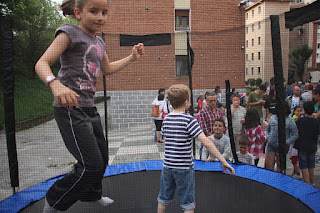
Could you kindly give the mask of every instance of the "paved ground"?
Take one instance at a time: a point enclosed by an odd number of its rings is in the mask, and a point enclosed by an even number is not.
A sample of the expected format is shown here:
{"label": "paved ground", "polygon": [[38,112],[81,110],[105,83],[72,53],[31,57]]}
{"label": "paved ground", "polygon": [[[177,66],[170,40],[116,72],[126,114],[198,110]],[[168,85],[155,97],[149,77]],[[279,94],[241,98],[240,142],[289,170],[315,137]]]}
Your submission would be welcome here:
{"label": "paved ground", "polygon": [[[55,122],[52,120],[36,127],[27,130],[21,131],[16,134],[19,165],[20,191],[24,189],[58,175],[66,173],[70,170],[75,160],[66,149],[60,135]],[[140,126],[136,128],[121,130],[115,130],[109,131],[110,164],[116,164],[140,161],[149,160],[158,160],[163,159],[164,151],[164,144],[158,145],[154,143],[153,137],[154,131],[154,123],[148,125]],[[0,131],[0,162],[1,166],[0,179],[0,200],[4,199],[12,194],[9,178],[8,159],[6,149],[5,136],[4,131]],[[316,163],[316,185],[320,189],[320,163]],[[288,161],[287,174],[292,174],[292,167],[290,161]],[[103,104],[97,104],[99,110],[101,108],[100,113],[103,117]],[[264,162],[262,157],[258,166],[263,166]],[[200,149],[197,141],[196,150]]]}

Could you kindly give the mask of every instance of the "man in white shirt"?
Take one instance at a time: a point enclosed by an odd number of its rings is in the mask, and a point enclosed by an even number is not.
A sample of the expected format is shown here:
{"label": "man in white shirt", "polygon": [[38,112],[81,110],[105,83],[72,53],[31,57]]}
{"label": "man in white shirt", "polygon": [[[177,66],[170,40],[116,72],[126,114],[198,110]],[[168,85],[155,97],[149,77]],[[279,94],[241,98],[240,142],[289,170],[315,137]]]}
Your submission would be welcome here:
{"label": "man in white shirt", "polygon": [[288,103],[291,110],[291,116],[293,112],[295,106],[299,106],[303,107],[304,100],[303,99],[301,96],[301,90],[299,86],[295,86],[293,89],[293,94],[292,96],[288,96],[286,99],[286,100]]}

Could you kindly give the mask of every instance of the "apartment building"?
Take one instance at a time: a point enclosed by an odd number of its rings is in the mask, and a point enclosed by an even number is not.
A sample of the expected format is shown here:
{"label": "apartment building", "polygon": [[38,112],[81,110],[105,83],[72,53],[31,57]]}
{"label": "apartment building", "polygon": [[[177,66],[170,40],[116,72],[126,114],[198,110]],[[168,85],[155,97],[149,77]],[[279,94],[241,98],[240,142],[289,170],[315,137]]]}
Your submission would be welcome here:
{"label": "apartment building", "polygon": [[[289,51],[291,51],[295,48],[302,44],[306,44],[314,50],[312,55],[306,64],[304,76],[302,80],[304,81],[309,80],[309,72],[314,77],[311,82],[319,82],[320,78],[315,76],[319,76],[320,66],[320,28],[319,23],[320,25],[320,20],[312,22],[293,28],[290,32],[290,36]],[[296,0],[290,3],[290,10],[294,10],[298,8],[303,7],[315,1],[316,0]],[[298,80],[297,74],[294,70],[290,70],[291,77]]]}
{"label": "apartment building", "polygon": [[285,25],[283,13],[289,10],[289,6],[290,0],[276,1],[278,0],[261,0],[246,8],[245,19],[245,79],[247,80],[251,78],[255,79],[260,78],[264,81],[269,81],[274,75],[272,51],[271,25],[270,20],[270,15],[280,15],[280,28],[283,68],[284,76],[286,80],[288,77],[288,64],[289,42],[289,30],[285,29]]}
{"label": "apartment building", "polygon": [[[168,89],[171,85],[181,83],[189,85],[187,62],[187,31],[190,38],[190,44],[194,52],[194,62],[192,70],[194,100],[201,92],[205,92],[213,89],[218,85],[224,89],[226,80],[230,80],[231,88],[245,88],[244,71],[245,66],[244,55],[244,11],[238,8],[239,0],[212,1],[202,0],[193,1],[189,0],[163,0],[159,1],[145,0],[119,0],[110,2],[110,9],[108,13],[108,20],[104,29],[107,51],[110,61],[118,60],[130,54],[132,46],[120,46],[120,35],[161,35],[166,34],[170,36],[170,42],[166,45],[145,47],[145,55],[138,61],[126,67],[117,73],[106,77],[107,96],[111,97],[108,104],[108,120],[113,128],[125,128],[152,123],[151,110],[150,106],[157,94],[159,88]],[[102,81],[100,78],[97,90],[103,92]],[[102,92],[95,93],[99,96]]]}
{"label": "apartment building", "polygon": [[[189,84],[187,73],[186,57],[187,53],[187,45],[186,32],[189,32],[191,46],[195,54],[195,61],[193,67],[193,85],[194,89],[213,89],[217,84],[223,88],[225,84],[225,80],[229,79],[233,87],[238,88],[244,88],[244,48],[244,31],[243,27],[244,19],[244,11],[239,9],[237,0],[215,1],[211,1],[199,0],[195,1],[185,0],[164,0],[160,1],[130,0],[119,0],[110,2],[111,8],[108,17],[108,22],[105,27],[107,50],[109,57],[111,61],[119,59],[129,54],[132,47],[124,46],[120,46],[119,34],[134,35],[146,35],[167,33],[171,35],[171,45],[159,46],[146,46],[146,52],[142,59],[133,66],[130,65],[120,72],[106,77],[108,90],[156,90],[161,87],[167,88],[173,84],[180,83]],[[101,90],[101,80],[97,89]]]}

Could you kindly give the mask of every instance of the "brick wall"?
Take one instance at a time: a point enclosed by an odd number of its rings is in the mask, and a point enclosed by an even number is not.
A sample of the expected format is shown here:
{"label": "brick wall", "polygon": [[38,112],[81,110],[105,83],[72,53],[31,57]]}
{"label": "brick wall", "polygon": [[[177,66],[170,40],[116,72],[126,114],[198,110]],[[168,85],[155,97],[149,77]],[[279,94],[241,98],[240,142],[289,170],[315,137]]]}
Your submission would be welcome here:
{"label": "brick wall", "polygon": [[[159,90],[137,90],[133,91],[107,91],[107,94],[110,98],[107,103],[108,105],[108,127],[114,129],[130,128],[139,126],[147,124],[154,125],[153,117],[152,119],[151,114],[151,104],[157,95]],[[200,93],[204,93],[212,89],[208,89],[206,90],[193,90],[194,104],[195,107],[197,105],[196,100]],[[222,103],[225,104],[225,90],[221,90],[222,98]],[[246,89],[237,89],[236,91],[240,93],[244,93]],[[103,92],[97,92],[95,96],[103,96]],[[101,115],[103,118],[104,116],[102,113]]]}
{"label": "brick wall", "polygon": [[[162,33],[172,33],[172,44],[168,46],[149,46],[145,48],[145,56],[138,61],[115,74],[105,77],[107,78],[107,91],[156,90],[161,87],[168,89],[172,84],[183,83],[188,85],[188,77],[175,77],[175,50],[174,27],[175,20],[174,5],[174,1],[170,0],[154,1],[148,2],[140,0],[119,0],[115,1],[111,1],[111,7],[108,17],[108,22],[105,29],[107,50],[110,61],[118,60],[130,54],[132,47],[120,47],[119,42],[119,34],[127,34],[140,35]],[[237,6],[239,2],[234,0],[218,1],[208,1],[200,0],[191,2],[190,14],[191,18],[191,27],[190,42],[195,54],[195,62],[193,68],[193,75],[194,89],[198,89],[213,88],[218,85],[224,87],[226,79],[230,80],[232,87],[240,88],[244,88],[244,74],[245,70],[244,59],[244,50],[240,48],[244,45],[244,12],[240,10]],[[98,90],[102,90],[102,80],[100,79],[98,86]]]}

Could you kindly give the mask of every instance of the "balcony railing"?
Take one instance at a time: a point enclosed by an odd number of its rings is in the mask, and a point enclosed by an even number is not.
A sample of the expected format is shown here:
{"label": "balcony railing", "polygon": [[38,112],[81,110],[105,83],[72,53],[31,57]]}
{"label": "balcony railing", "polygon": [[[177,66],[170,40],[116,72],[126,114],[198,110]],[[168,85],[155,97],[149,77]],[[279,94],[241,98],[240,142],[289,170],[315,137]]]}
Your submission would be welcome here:
{"label": "balcony railing", "polygon": [[188,26],[175,26],[175,31],[190,31],[190,27]]}

